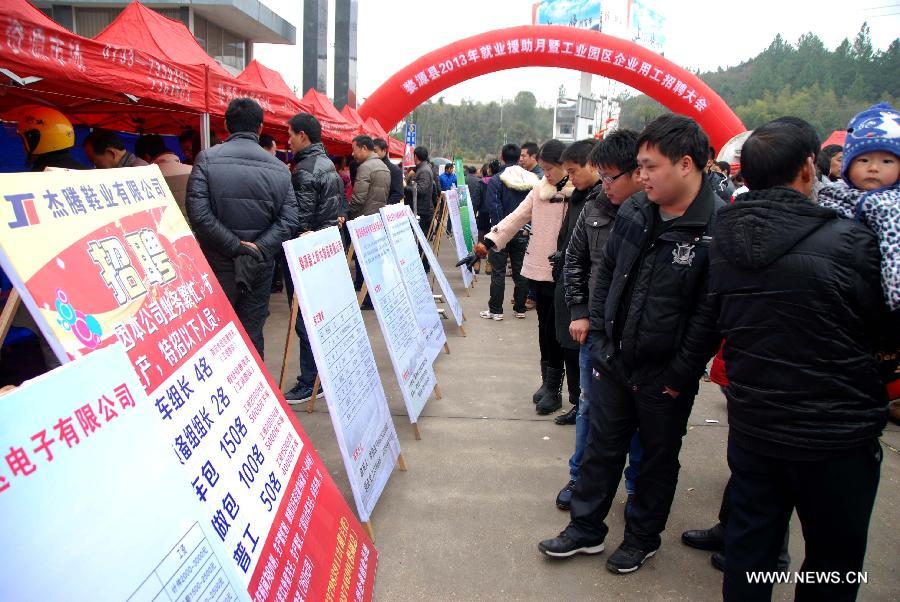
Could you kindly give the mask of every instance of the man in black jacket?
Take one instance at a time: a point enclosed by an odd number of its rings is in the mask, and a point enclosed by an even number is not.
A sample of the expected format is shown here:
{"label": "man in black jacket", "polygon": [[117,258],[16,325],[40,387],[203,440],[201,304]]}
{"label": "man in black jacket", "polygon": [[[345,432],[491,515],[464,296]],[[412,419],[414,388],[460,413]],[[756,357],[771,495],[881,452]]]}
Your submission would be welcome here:
{"label": "man in black jacket", "polygon": [[645,191],[622,204],[607,243],[591,305],[590,330],[595,378],[590,387],[590,433],[570,505],[571,523],[558,537],[540,542],[539,549],[549,556],[568,557],[578,553],[595,554],[603,551],[608,528],[604,523],[619,483],[632,436],[638,430],[644,452],[630,511],[626,513],[625,538],[605,564],[614,574],[637,571],[658,549],[677,485],[679,451],[701,374],[718,344],[713,308],[707,297],[708,255],[715,213],[723,203],[704,182],[703,170],[708,152],[708,138],[696,122],[686,117],[666,114],[649,123],[638,139],[638,162]]}
{"label": "man in black jacket", "polygon": [[297,206],[289,172],[283,163],[260,147],[258,142],[263,120],[263,109],[251,98],[238,98],[231,101],[226,111],[225,120],[230,136],[224,143],[201,152],[197,156],[188,182],[186,204],[188,219],[204,253],[249,337],[262,358],[264,350],[263,327],[267,317],[274,265],[283,241],[292,236],[298,225]]}
{"label": "man in black jacket", "polygon": [[[729,383],[726,389],[729,423],[728,460],[732,473],[729,489],[730,514],[725,529],[725,600],[770,600],[772,584],[748,582],[748,571],[774,571],[787,524],[795,508],[802,525],[807,552],[801,571],[834,572],[842,577],[862,571],[869,521],[878,485],[882,454],[878,439],[886,422],[886,396],[875,362],[876,333],[889,330],[880,286],[878,241],[871,231],[857,221],[840,219],[834,211],[814,205],[810,200],[816,176],[815,149],[795,121],[777,120],[757,128],[742,146],[741,169],[750,191],[719,213],[710,265],[710,297],[718,307],[718,323],[725,341],[724,357]],[[841,582],[796,583],[796,599],[855,600],[859,584],[851,578]]]}
{"label": "man in black jacket", "polygon": [[[291,179],[297,202],[298,212],[298,231],[293,235],[300,235],[338,225],[339,219],[346,216],[346,198],[343,192],[343,183],[321,142],[321,125],[315,117],[308,113],[299,113],[288,121],[288,144],[294,156],[295,165]],[[315,380],[318,374],[302,315],[298,313],[295,329],[300,341],[300,373],[294,386],[284,396],[289,403],[300,403],[310,398]],[[293,303],[294,287],[283,251],[280,256],[284,264],[285,282],[289,303]]]}
{"label": "man in black jacket", "polygon": [[389,159],[388,150],[388,142],[381,138],[375,138],[373,141],[375,153],[390,171],[390,188],[387,201],[387,204],[395,204],[401,202],[404,197],[403,173],[400,167]]}
{"label": "man in black jacket", "polygon": [[[569,481],[556,497],[556,506],[568,511],[574,486],[578,478],[580,466],[589,431],[589,389],[593,380],[590,355],[589,317],[590,298],[595,290],[603,255],[619,206],[643,188],[637,166],[637,131],[618,129],[608,135],[593,148],[590,157],[591,164],[597,169],[603,191],[586,203],[577,220],[566,251],[563,275],[565,302],[570,313],[570,322],[567,329],[571,337],[581,345],[579,355],[581,397],[576,410],[576,437],[575,450],[569,461]],[[626,494],[633,495],[641,451],[639,437],[634,434],[629,455],[629,467],[625,469]],[[566,424],[565,415],[556,419],[557,424]]]}

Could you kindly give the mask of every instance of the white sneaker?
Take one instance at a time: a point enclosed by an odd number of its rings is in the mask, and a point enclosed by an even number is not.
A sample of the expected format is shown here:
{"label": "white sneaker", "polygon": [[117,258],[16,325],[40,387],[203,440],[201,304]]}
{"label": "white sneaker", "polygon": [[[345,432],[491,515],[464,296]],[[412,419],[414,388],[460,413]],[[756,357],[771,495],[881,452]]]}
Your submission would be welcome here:
{"label": "white sneaker", "polygon": [[480,317],[484,319],[491,319],[497,321],[503,321],[503,314],[498,314],[492,313],[488,310],[480,311]]}
{"label": "white sneaker", "polygon": [[517,319],[524,319],[526,318],[526,314],[522,312],[517,312],[516,311],[515,316]]}

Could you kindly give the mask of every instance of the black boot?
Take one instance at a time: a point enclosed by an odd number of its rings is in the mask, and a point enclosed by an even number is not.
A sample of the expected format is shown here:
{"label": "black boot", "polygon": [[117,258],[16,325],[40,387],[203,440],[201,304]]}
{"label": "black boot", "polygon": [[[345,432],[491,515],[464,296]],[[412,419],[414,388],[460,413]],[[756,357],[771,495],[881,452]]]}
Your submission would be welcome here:
{"label": "black boot", "polygon": [[574,405],[565,413],[555,417],[554,422],[558,425],[572,425],[576,424],[578,407],[577,405]]}
{"label": "black boot", "polygon": [[562,399],[561,392],[564,374],[564,370],[560,369],[556,369],[548,366],[547,371],[547,375],[545,384],[546,392],[536,406],[536,412],[541,415],[546,415],[556,411],[562,407]]}
{"label": "black boot", "polygon": [[533,394],[533,402],[537,404],[546,392],[546,376],[548,365],[547,361],[540,362],[541,370],[542,384],[540,388]]}

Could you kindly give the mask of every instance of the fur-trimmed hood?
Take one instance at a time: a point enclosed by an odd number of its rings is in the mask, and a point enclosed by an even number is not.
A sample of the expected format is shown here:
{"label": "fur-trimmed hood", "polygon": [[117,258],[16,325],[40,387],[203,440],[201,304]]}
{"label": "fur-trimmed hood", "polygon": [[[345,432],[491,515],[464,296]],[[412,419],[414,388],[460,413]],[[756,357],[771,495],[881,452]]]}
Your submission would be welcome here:
{"label": "fur-trimmed hood", "polygon": [[551,184],[547,181],[546,177],[542,177],[535,186],[539,198],[543,201],[548,201],[552,198],[559,192],[567,199],[570,198],[575,189],[574,185],[568,180],[562,189],[558,189],[556,185]]}
{"label": "fur-trimmed hood", "polygon": [[539,183],[538,177],[533,173],[517,165],[512,165],[505,168],[499,176],[502,183],[511,190],[522,191],[529,191]]}

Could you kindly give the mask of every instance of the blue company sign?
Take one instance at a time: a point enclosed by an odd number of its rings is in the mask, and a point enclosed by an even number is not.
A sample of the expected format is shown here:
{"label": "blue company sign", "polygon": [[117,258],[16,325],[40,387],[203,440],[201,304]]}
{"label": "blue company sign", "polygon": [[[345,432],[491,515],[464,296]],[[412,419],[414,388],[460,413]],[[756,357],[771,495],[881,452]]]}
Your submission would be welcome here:
{"label": "blue company sign", "polygon": [[406,144],[410,146],[416,146],[416,124],[407,124],[406,133]]}

